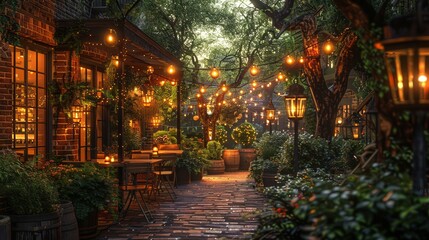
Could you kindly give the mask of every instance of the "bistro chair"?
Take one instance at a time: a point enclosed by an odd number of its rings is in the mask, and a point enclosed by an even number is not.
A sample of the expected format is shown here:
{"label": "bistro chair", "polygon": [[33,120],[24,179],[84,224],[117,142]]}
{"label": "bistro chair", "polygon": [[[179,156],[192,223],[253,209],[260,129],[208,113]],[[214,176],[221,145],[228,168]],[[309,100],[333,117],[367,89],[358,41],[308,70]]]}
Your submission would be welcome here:
{"label": "bistro chair", "polygon": [[143,163],[130,163],[124,162],[123,169],[123,178],[124,176],[123,184],[119,186],[120,188],[126,196],[123,206],[120,212],[120,217],[125,217],[129,208],[133,201],[137,203],[141,211],[144,215],[147,221],[148,222],[152,222],[153,218],[146,201],[144,195],[145,192],[150,193],[154,185],[154,181],[153,169],[151,164]]}
{"label": "bistro chair", "polygon": [[176,194],[173,187],[176,181],[175,164],[176,166],[177,155],[175,154],[159,154],[159,158],[163,160],[161,164],[158,166],[156,166],[153,173],[155,174],[156,178],[156,182],[154,191],[160,194],[160,193],[164,188],[165,189],[170,197],[173,201],[176,197]]}

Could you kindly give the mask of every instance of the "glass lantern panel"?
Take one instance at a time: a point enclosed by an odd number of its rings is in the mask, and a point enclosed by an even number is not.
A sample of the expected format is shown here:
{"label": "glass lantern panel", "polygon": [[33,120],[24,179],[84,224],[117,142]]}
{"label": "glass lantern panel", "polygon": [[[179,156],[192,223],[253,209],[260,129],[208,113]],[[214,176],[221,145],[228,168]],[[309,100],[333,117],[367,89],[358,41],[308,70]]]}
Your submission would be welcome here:
{"label": "glass lantern panel", "polygon": [[418,70],[419,74],[417,79],[419,91],[418,92],[420,103],[427,104],[429,104],[429,84],[428,80],[429,76],[429,48],[421,48],[419,49]]}

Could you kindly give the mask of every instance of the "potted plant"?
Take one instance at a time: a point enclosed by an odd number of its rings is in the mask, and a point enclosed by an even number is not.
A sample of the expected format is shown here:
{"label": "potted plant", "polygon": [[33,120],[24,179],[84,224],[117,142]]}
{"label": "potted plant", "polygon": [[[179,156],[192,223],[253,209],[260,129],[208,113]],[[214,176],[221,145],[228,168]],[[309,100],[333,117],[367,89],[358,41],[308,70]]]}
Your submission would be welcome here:
{"label": "potted plant", "polygon": [[222,174],[225,172],[225,168],[224,161],[221,156],[222,154],[222,146],[218,141],[212,140],[207,143],[207,147],[204,152],[206,153],[204,154],[210,162],[210,165],[206,172],[209,174]]}
{"label": "potted plant", "polygon": [[97,235],[98,217],[98,210],[106,209],[115,205],[117,198],[117,191],[115,190],[114,179],[114,173],[111,173],[109,168],[105,169],[101,169],[91,162],[86,162],[78,166],[62,164],[49,166],[50,176],[54,181],[60,197],[63,200],[71,201],[74,206],[79,227],[79,233],[81,238],[88,238]]}
{"label": "potted plant", "polygon": [[256,158],[256,153],[254,148],[251,148],[253,143],[256,139],[256,130],[252,124],[246,121],[237,127],[233,130],[231,135],[233,139],[236,143],[240,145],[239,153],[240,155],[240,170],[248,170],[252,161]]}
{"label": "potted plant", "polygon": [[[238,171],[239,169],[239,161],[240,161],[238,149],[224,149],[222,153],[222,157],[224,161],[225,167],[225,171]],[[219,141],[224,147],[227,140],[227,131],[224,126],[220,125],[219,124],[216,128],[216,136],[215,140]]]}
{"label": "potted plant", "polygon": [[206,155],[203,150],[203,143],[195,137],[192,138],[184,138],[182,141],[182,146],[183,152],[182,156],[178,159],[177,164],[178,168],[182,167],[186,168],[190,175],[192,181],[197,181],[202,179],[203,175],[204,168],[210,167],[210,163],[207,159]]}
{"label": "potted plant", "polygon": [[45,172],[37,168],[34,162],[20,163],[18,156],[13,152],[9,150],[4,150],[0,152],[0,183],[2,187],[0,189],[0,195],[4,196],[6,200],[7,210],[6,214],[10,216],[11,221],[12,239],[27,239],[28,233],[33,234],[51,235],[55,239],[60,239],[60,214],[58,206],[59,200],[57,191]]}

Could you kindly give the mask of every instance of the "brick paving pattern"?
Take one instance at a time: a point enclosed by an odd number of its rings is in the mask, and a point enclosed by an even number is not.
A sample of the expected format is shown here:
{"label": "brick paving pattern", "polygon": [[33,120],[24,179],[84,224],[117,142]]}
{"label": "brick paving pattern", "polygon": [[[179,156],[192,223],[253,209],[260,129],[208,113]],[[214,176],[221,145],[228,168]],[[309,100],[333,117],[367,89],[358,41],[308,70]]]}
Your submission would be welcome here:
{"label": "brick paving pattern", "polygon": [[123,239],[173,239],[251,239],[251,236],[257,226],[257,220],[254,214],[259,211],[265,206],[265,200],[263,196],[255,190],[253,181],[247,178],[249,172],[234,172],[218,175],[206,175],[201,182],[196,182],[176,188],[177,198],[174,202],[168,199],[164,195],[157,199],[158,204],[152,203],[151,205],[152,213],[155,221],[152,223],[145,222],[143,215],[136,211],[129,212],[126,218],[114,224],[99,234],[98,239],[122,240]]}

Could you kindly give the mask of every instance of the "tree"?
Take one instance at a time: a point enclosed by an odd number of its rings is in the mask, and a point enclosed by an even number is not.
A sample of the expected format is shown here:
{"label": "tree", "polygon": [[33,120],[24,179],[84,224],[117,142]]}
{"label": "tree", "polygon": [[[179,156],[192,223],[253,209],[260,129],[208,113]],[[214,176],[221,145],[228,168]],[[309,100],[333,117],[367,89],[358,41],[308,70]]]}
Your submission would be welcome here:
{"label": "tree", "polygon": [[[358,38],[349,28],[343,28],[343,31],[336,37],[330,36],[323,32],[317,24],[317,16],[322,9],[327,9],[329,6],[319,7],[308,7],[301,11],[295,10],[294,0],[284,0],[282,6],[271,6],[260,0],[250,0],[255,7],[260,10],[271,19],[273,26],[281,31],[277,34],[282,34],[286,31],[300,31],[302,38],[302,44],[305,60],[303,68],[307,83],[310,89],[312,98],[316,109],[317,122],[315,135],[329,140],[334,134],[335,122],[338,106],[347,88],[348,78],[353,67],[357,51],[356,43]],[[339,47],[336,65],[334,82],[332,86],[327,86],[323,72],[321,57],[319,40],[322,36],[326,38],[326,36],[333,38],[340,45]]]}

